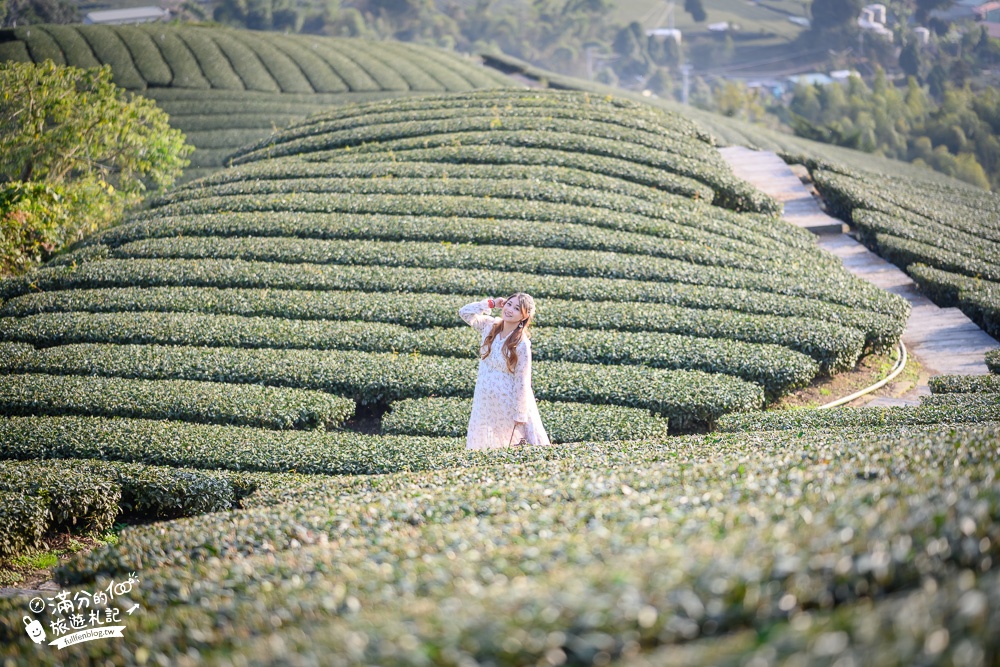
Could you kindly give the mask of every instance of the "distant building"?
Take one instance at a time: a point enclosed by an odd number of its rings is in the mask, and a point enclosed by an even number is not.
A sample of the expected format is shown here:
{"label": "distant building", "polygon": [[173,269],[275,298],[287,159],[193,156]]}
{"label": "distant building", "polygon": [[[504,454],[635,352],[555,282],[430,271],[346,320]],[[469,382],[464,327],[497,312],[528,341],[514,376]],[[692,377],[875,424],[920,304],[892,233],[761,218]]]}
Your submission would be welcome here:
{"label": "distant building", "polygon": [[788,81],[792,83],[793,86],[801,83],[807,85],[827,85],[833,83],[834,80],[828,75],[823,73],[814,72],[805,74],[789,76]]}
{"label": "distant building", "polygon": [[990,36],[995,38],[1000,37],[1000,2],[989,2],[974,7],[974,14],[976,18],[987,30]]}
{"label": "distant building", "polygon": [[646,31],[647,36],[666,37],[673,39],[677,44],[681,44],[682,40],[682,33],[679,29],[669,28],[659,28]]}
{"label": "distant building", "polygon": [[886,27],[886,9],[885,5],[879,4],[872,4],[864,6],[857,20],[858,26],[864,30],[872,32],[885,38],[889,41],[893,41],[893,32]]}
{"label": "distant building", "polygon": [[83,23],[88,24],[129,24],[153,22],[167,18],[170,15],[168,11],[156,6],[147,6],[127,9],[95,11],[87,13],[84,18]]}

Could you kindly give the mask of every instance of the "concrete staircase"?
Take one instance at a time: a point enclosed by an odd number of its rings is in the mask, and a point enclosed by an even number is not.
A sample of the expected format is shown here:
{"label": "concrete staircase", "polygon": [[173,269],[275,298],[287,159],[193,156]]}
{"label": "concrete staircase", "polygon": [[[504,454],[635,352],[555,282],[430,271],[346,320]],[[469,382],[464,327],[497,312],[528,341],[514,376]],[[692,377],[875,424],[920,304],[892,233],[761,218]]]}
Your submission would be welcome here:
{"label": "concrete staircase", "polygon": [[[916,285],[902,270],[873,253],[849,234],[849,226],[822,211],[818,197],[811,193],[788,165],[774,153],[752,150],[742,147],[727,147],[719,151],[737,175],[784,204],[784,220],[817,234],[817,244],[839,257],[848,271],[886,290],[900,295],[911,304],[912,310],[902,338],[908,350],[930,374],[985,374],[989,372],[984,360],[985,352],[1000,347],[998,342],[975,324],[957,308],[940,308],[920,293]],[[917,404],[920,400],[879,398],[867,405]],[[919,386],[914,393],[918,395],[930,393],[926,386]]]}

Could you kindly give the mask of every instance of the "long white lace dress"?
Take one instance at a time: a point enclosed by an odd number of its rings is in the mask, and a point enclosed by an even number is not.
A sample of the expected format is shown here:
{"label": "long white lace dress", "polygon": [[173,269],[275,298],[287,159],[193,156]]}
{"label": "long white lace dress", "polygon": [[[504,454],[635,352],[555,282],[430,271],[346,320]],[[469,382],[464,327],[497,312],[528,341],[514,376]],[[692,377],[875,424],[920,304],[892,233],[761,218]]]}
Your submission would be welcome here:
{"label": "long white lace dress", "polygon": [[[500,334],[494,338],[489,356],[485,359],[480,359],[477,379],[467,433],[467,449],[482,449],[503,447],[517,443],[523,435],[529,444],[548,446],[550,442],[541,420],[531,386],[531,345],[529,340],[522,339],[517,348],[518,359],[514,373],[509,372],[501,348],[506,336]],[[460,317],[480,333],[481,346],[492,326],[502,319],[491,317],[488,299],[464,305],[459,311]],[[526,423],[523,427],[511,436],[517,421]]]}

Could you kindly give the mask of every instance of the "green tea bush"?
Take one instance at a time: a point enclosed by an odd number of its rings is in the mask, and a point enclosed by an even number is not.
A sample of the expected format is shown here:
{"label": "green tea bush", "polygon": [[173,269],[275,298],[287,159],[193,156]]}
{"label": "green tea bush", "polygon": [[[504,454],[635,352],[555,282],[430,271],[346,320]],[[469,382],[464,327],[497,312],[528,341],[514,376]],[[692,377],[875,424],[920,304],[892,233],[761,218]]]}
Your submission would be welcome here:
{"label": "green tea bush", "polygon": [[[618,406],[594,406],[575,403],[542,402],[538,404],[540,415],[550,441],[554,443],[575,442],[586,440],[642,439],[667,436],[667,421],[646,411]],[[472,400],[428,397],[419,399],[407,399],[393,403],[381,423],[381,433],[393,435],[414,435],[448,437],[465,437],[472,406]]]}
{"label": "green tea bush", "polygon": [[0,409],[6,414],[73,414],[129,417],[240,425],[277,429],[333,429],[354,414],[354,401],[324,393],[277,387],[177,380],[142,380],[121,378],[38,374],[14,374],[0,377]]}

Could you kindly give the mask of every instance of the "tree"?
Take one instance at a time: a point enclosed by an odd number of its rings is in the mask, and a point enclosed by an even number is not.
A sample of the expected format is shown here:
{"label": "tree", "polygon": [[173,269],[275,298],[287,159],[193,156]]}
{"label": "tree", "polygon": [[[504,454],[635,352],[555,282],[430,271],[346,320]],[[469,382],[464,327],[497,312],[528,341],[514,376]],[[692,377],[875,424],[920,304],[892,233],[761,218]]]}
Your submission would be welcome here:
{"label": "tree", "polygon": [[919,77],[922,63],[921,51],[916,39],[911,39],[902,49],[899,56],[899,66],[907,76]]}
{"label": "tree", "polygon": [[87,70],[55,64],[50,60],[41,64],[10,62],[0,64],[0,142],[5,148],[0,154],[0,232],[6,235],[0,244],[10,248],[12,235],[20,234],[26,244],[34,238],[44,251],[11,267],[8,256],[2,257],[8,271],[20,270],[69,243],[117,220],[126,208],[140,202],[146,189],[168,187],[189,162],[184,158],[194,149],[184,143],[184,134],[169,126],[167,116],[149,99],[131,94],[113,84],[110,65]]}
{"label": "tree", "polygon": [[915,5],[915,18],[921,22],[926,22],[931,11],[938,9],[944,9],[954,4],[954,0],[916,0]]}
{"label": "tree", "polygon": [[862,0],[814,0],[811,7],[812,19],[811,28],[816,31],[841,30],[853,24],[858,17],[863,4]]}
{"label": "tree", "polygon": [[702,0],[685,0],[684,6],[684,10],[691,15],[693,20],[698,23],[703,22],[707,19],[707,14],[703,5]]}
{"label": "tree", "polygon": [[10,27],[44,23],[79,23],[82,19],[80,12],[76,5],[68,0],[0,0],[0,27]]}

